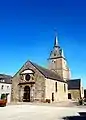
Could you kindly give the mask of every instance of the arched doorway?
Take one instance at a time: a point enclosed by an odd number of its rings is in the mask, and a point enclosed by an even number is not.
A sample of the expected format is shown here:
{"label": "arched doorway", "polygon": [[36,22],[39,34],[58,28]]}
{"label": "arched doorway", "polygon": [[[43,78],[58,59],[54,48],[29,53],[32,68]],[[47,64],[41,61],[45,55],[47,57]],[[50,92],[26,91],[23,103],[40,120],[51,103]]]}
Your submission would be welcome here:
{"label": "arched doorway", "polygon": [[71,99],[71,93],[68,93],[68,99]]}
{"label": "arched doorway", "polygon": [[30,87],[29,86],[25,86],[24,88],[24,92],[23,101],[26,102],[30,102]]}
{"label": "arched doorway", "polygon": [[54,101],[54,93],[52,93],[52,101]]}

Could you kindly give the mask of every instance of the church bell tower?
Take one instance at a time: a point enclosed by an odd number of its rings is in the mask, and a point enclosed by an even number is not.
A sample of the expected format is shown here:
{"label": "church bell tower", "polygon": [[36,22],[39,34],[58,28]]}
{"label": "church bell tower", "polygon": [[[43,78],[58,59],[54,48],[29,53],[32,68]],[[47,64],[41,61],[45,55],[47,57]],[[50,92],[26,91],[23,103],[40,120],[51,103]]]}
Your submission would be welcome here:
{"label": "church bell tower", "polygon": [[67,65],[67,61],[64,55],[64,53],[60,46],[59,47],[58,38],[56,35],[55,37],[53,49],[50,54],[48,61],[48,68],[53,71],[60,75],[61,78],[65,81],[69,80],[70,78],[70,71],[68,66]]}

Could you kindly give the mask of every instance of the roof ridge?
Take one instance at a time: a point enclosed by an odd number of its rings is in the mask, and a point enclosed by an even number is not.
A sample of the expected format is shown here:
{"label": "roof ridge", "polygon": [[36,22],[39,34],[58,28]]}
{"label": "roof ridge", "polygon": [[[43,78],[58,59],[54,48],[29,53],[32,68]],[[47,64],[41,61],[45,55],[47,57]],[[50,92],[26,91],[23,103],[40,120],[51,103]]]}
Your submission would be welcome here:
{"label": "roof ridge", "polygon": [[1,74],[0,75],[5,76],[10,76],[12,75],[8,75],[3,73]]}
{"label": "roof ridge", "polygon": [[[49,69],[44,67],[40,65],[30,61],[30,63],[34,64],[38,66],[51,72],[52,72],[54,71],[50,70]],[[56,74],[55,71],[54,73]]]}
{"label": "roof ridge", "polygon": [[[55,74],[53,75],[57,75],[55,76],[60,78],[57,78],[56,79],[56,80],[63,81],[64,83],[64,81],[60,79],[62,78],[58,75],[59,74],[53,71],[43,67],[31,61],[28,61],[37,69],[46,77],[47,77],[38,67],[42,68],[43,69],[48,71],[49,72]],[[51,78],[54,80],[55,78]]]}

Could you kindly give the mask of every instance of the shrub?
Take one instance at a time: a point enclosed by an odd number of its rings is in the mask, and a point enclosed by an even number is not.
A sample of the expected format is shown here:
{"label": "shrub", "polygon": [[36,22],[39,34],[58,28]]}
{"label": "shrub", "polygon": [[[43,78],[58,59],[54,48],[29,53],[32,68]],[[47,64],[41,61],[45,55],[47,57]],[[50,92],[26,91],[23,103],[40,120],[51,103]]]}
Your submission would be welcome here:
{"label": "shrub", "polygon": [[49,103],[50,103],[50,99],[46,99],[46,102]]}
{"label": "shrub", "polygon": [[1,97],[1,99],[6,99],[6,94],[2,94]]}
{"label": "shrub", "polygon": [[79,101],[79,105],[83,105],[83,99],[79,99],[78,103]]}

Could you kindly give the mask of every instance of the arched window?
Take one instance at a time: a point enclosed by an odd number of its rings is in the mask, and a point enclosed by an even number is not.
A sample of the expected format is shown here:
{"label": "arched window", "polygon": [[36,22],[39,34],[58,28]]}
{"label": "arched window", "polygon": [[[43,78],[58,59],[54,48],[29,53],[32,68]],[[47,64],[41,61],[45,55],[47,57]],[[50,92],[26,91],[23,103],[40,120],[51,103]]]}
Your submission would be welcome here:
{"label": "arched window", "polygon": [[4,85],[2,85],[1,88],[2,90],[4,87]]}
{"label": "arched window", "polygon": [[57,82],[55,82],[55,90],[57,93]]}
{"label": "arched window", "polygon": [[66,84],[64,84],[64,92],[66,92]]}

